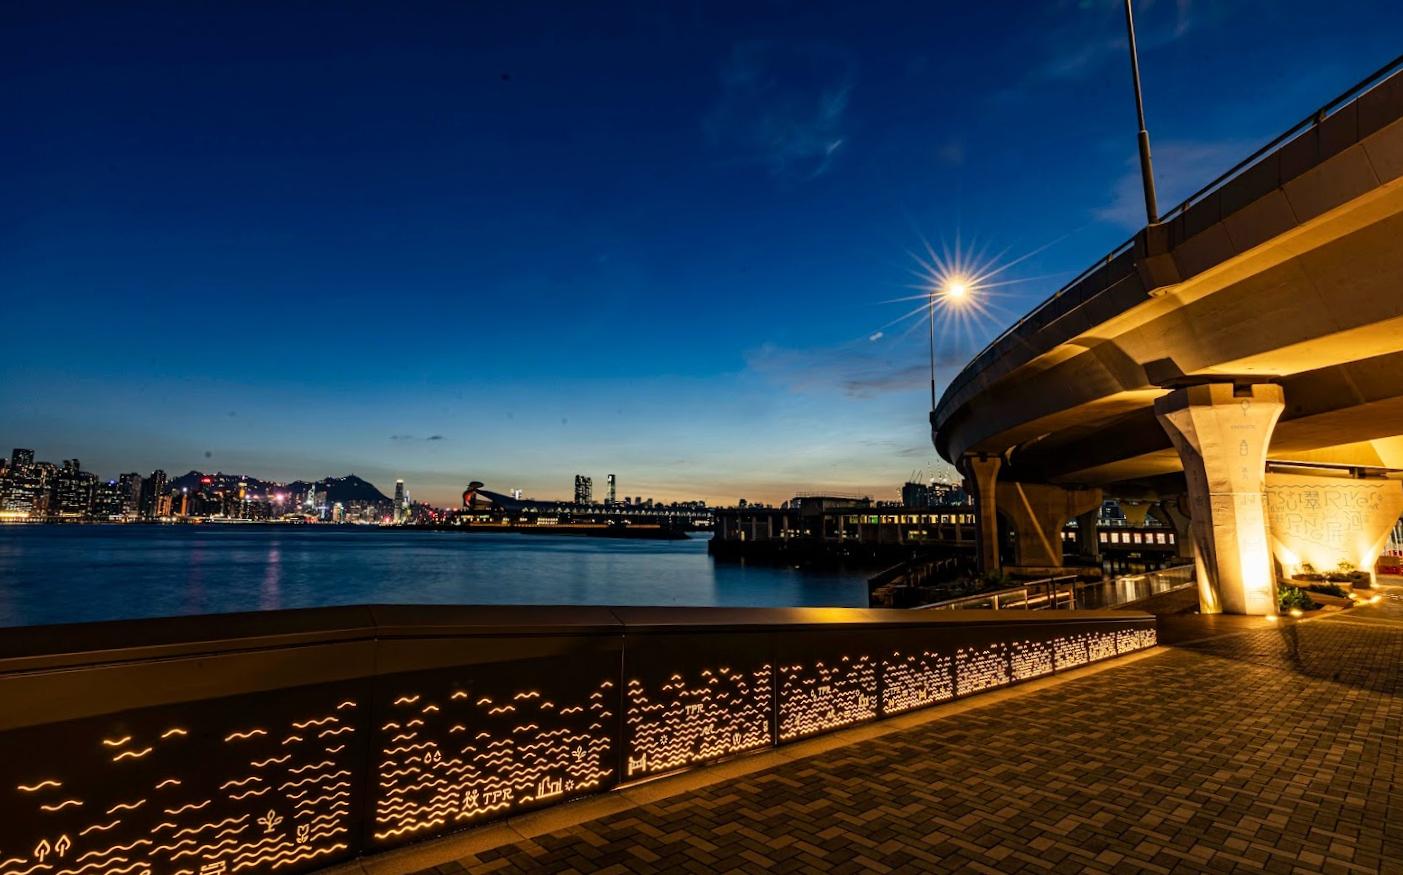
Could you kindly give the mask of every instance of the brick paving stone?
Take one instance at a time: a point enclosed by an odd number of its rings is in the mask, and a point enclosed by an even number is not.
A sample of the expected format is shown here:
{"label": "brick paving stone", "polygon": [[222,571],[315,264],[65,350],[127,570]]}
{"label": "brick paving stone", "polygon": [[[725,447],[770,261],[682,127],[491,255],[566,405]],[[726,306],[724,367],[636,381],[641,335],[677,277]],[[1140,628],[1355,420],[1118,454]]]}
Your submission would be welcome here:
{"label": "brick paving stone", "polygon": [[1304,622],[1175,645],[1165,654],[588,822],[525,842],[478,853],[429,872],[653,872],[919,872],[923,871],[1164,873],[1199,872],[1403,873],[1403,694],[1403,590],[1390,590],[1385,604]]}

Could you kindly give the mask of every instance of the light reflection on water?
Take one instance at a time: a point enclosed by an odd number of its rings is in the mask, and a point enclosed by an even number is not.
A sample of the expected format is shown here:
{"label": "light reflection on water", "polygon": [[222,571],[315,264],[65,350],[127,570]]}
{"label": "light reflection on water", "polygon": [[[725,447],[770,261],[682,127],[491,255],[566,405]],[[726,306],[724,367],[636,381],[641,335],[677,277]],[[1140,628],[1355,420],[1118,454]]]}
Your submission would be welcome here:
{"label": "light reflection on water", "polygon": [[0,626],[366,603],[683,605],[696,606],[865,606],[865,574],[858,571],[822,573],[714,562],[706,553],[706,540],[642,541],[580,537],[383,530],[352,527],[143,526],[0,526]]}

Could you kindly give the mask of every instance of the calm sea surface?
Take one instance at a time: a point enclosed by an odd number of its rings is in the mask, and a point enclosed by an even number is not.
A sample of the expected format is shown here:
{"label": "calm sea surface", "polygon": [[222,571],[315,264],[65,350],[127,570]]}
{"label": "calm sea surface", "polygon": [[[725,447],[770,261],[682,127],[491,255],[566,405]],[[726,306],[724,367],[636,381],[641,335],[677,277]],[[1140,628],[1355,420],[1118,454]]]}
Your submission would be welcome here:
{"label": "calm sea surface", "polygon": [[658,542],[559,536],[404,531],[354,527],[304,527],[87,525],[79,526],[0,526],[0,626],[370,603],[681,605],[686,606],[865,606],[865,574],[858,572],[825,573],[716,562],[706,554],[706,539]]}

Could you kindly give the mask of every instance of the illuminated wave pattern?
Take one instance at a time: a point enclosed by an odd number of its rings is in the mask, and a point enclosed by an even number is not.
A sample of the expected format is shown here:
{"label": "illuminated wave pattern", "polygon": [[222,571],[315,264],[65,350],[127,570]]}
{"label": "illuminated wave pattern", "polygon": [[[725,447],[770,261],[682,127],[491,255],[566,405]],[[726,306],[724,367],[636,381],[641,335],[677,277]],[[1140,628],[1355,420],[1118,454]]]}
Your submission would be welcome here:
{"label": "illuminated wave pattern", "polygon": [[[8,821],[0,827],[0,875],[218,875],[267,873],[309,868],[347,852],[351,845],[354,758],[344,740],[354,734],[355,701],[341,700],[279,723],[263,723],[212,733],[190,725],[123,726],[125,733],[94,738],[67,763],[107,763],[103,771],[69,775],[59,766],[0,789]],[[34,773],[42,757],[19,757],[7,771]],[[19,820],[33,825],[35,832],[20,844],[13,830]],[[237,774],[220,775],[220,766]]]}
{"label": "illuminated wave pattern", "polygon": [[558,701],[533,688],[502,696],[472,694],[462,688],[436,691],[407,689],[391,705],[389,718],[378,729],[380,753],[373,836],[377,842],[390,842],[433,831],[441,831],[558,798],[581,795],[602,786],[615,773],[613,742],[616,718],[609,704],[614,681],[604,680],[581,701]]}
{"label": "illuminated wave pattern", "polygon": [[817,659],[811,664],[797,663],[781,666],[779,670],[779,737],[782,742],[832,730],[873,718],[877,715],[877,674],[875,660],[867,655],[852,657],[844,655],[829,662]]}
{"label": "illuminated wave pattern", "polygon": [[948,655],[924,649],[907,655],[895,650],[883,663],[883,696],[882,709],[884,714],[891,715],[945,701],[954,698],[953,659]]}
{"label": "illuminated wave pattern", "polygon": [[360,681],[153,708],[4,732],[6,756],[0,760],[0,875],[249,875],[309,871],[358,853],[446,832],[613,785],[807,737],[1156,646],[1154,628],[1097,622],[1057,636],[1019,629],[1023,636],[994,641],[987,634],[919,635],[864,631],[828,645],[798,636],[772,642],[799,651],[777,659],[771,643],[757,643],[750,662],[735,664],[746,647],[702,636],[674,655],[646,655],[621,676],[618,651],[598,662],[562,657],[399,675]]}
{"label": "illuminated wave pattern", "polygon": [[631,777],[658,773],[767,746],[773,744],[771,729],[771,667],[767,664],[749,672],[725,667],[703,669],[690,679],[675,673],[651,693],[641,680],[630,679],[626,688],[625,733],[628,755],[624,776]]}

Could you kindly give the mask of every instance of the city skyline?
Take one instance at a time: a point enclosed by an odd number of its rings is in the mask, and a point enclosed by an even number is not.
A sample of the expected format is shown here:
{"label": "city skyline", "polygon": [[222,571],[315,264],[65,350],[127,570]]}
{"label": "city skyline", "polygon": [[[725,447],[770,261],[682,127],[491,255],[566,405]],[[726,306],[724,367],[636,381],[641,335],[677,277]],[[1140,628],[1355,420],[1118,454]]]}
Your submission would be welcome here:
{"label": "city skyline", "polygon": [[[577,472],[618,473],[633,494],[777,502],[805,488],[885,495],[915,470],[940,471],[928,439],[924,336],[905,320],[918,263],[947,248],[1006,267],[988,319],[941,336],[939,383],[1008,323],[1127,236],[1140,221],[1133,124],[1118,3],[1034,5],[1012,19],[996,10],[712,5],[647,11],[432,8],[416,15],[352,8],[124,10],[97,4],[17,4],[0,58],[7,83],[0,107],[27,132],[0,145],[0,181],[10,194],[0,272],[11,331],[0,370],[0,439],[103,470],[220,470],[291,480],[312,472],[353,471],[379,484],[403,477],[425,501],[450,504],[466,476],[535,494],[560,494]],[[1360,4],[1349,17],[1308,2],[1236,6],[1149,3],[1139,13],[1145,93],[1163,205],[1173,204],[1393,54],[1403,11],[1387,3]]]}
{"label": "city skyline", "polygon": [[[38,465],[60,477],[59,484],[46,483],[45,490],[61,501],[64,475],[80,475],[89,493],[87,503],[92,505],[93,491],[120,485],[125,495],[128,481],[135,481],[132,505],[149,511],[154,499],[162,494],[171,495],[183,491],[172,486],[175,481],[199,476],[203,484],[246,481],[268,487],[267,494],[253,496],[265,500],[272,499],[277,491],[279,502],[287,501],[289,509],[297,504],[295,487],[315,487],[331,481],[358,480],[381,494],[375,502],[391,506],[397,518],[413,504],[456,509],[458,501],[436,502],[413,499],[414,485],[397,476],[389,489],[354,472],[285,478],[270,478],[255,472],[194,468],[183,472],[158,466],[146,473],[126,467],[108,477],[84,465],[79,457],[65,458],[55,463],[31,447],[15,447],[0,459],[0,505],[7,497],[5,475]],[[513,498],[558,503],[635,506],[693,505],[703,500],[695,498],[646,496],[640,493],[615,496],[614,488],[617,483],[616,474],[607,475],[610,490],[604,497],[596,499],[592,494],[590,475],[575,474],[573,491],[564,488],[559,495],[550,493],[527,495],[519,488],[507,488]],[[743,495],[724,504],[749,501]],[[464,479],[471,486],[483,485]],[[153,491],[151,484],[154,479],[158,484]]]}

